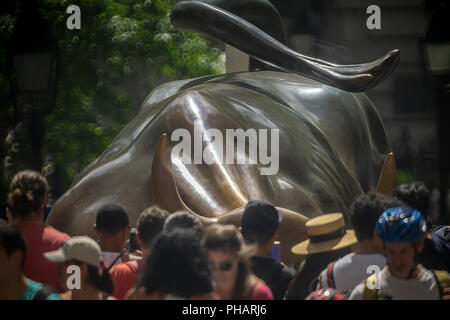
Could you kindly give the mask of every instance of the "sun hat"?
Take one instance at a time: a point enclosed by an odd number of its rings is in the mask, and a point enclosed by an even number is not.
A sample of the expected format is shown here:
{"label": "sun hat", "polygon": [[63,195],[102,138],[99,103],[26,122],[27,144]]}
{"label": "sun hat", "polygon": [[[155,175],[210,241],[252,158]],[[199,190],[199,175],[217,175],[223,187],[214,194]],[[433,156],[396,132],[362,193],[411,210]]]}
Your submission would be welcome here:
{"label": "sun hat", "polygon": [[346,230],[344,219],[342,213],[329,213],[311,219],[305,223],[307,235],[310,238],[291,247],[291,253],[298,255],[306,255],[330,251],[333,251],[350,246],[358,242],[353,230]]}
{"label": "sun hat", "polygon": [[44,257],[49,261],[54,262],[61,263],[73,260],[75,260],[86,263],[89,265],[96,267],[100,267],[101,257],[101,250],[97,242],[90,238],[86,236],[75,236],[66,241],[61,248],[55,251],[48,252],[44,253]]}

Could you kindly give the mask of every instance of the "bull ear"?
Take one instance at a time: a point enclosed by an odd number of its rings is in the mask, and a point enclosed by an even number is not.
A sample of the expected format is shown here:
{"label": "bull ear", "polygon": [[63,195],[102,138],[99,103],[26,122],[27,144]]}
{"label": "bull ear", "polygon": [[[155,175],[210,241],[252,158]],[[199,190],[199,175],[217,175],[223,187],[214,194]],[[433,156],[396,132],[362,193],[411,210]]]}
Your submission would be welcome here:
{"label": "bull ear", "polygon": [[191,210],[182,200],[178,191],[175,180],[171,163],[171,149],[168,137],[164,132],[160,137],[157,143],[153,157],[151,177],[152,189],[152,193],[155,204],[170,212],[174,212],[178,210],[184,210],[196,216],[204,223],[212,223],[216,222],[216,219],[202,217]]}
{"label": "bull ear", "polygon": [[395,158],[392,152],[387,155],[383,165],[377,186],[377,192],[383,194],[387,194],[391,192],[394,188],[396,184],[396,175]]}

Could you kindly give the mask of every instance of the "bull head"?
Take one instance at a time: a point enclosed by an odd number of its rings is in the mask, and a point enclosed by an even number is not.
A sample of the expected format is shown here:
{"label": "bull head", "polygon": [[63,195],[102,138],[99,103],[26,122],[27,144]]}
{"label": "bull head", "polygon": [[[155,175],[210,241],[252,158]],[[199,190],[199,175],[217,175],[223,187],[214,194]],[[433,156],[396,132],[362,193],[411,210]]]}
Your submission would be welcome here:
{"label": "bull head", "polygon": [[[241,7],[229,3],[254,4],[270,13],[271,20],[279,16],[267,1],[182,1],[172,9],[171,22],[179,29],[204,33],[232,45],[251,56],[251,68],[258,71],[218,75],[166,83],[153,90],[145,100],[138,115],[126,126],[103,154],[83,171],[69,189],[56,203],[48,219],[48,223],[73,235],[85,234],[92,235],[96,212],[104,203],[116,203],[126,208],[134,225],[143,209],[155,203],[170,211],[183,209],[197,216],[204,223],[230,223],[239,225],[243,209],[249,200],[266,199],[275,204],[284,215],[279,231],[283,260],[287,263],[294,261],[289,248],[306,238],[304,223],[310,218],[328,212],[343,212],[348,225],[348,209],[355,197],[375,187],[381,192],[388,193],[395,185],[395,164],[382,121],[376,109],[364,93],[356,93],[374,85],[391,73],[399,59],[398,49],[371,63],[341,66],[302,55],[286,47],[284,32],[272,24],[267,33],[254,25],[264,25],[264,16],[252,14],[253,24],[232,13],[247,12]],[[227,146],[225,137],[230,130],[241,130],[245,132],[278,132],[278,141],[266,139],[266,145],[258,145],[254,151],[261,156],[264,147],[274,155],[275,146],[279,152],[277,167],[273,174],[260,174],[268,163],[252,162],[251,150]],[[193,148],[200,148],[203,156],[207,152],[210,161],[199,163],[185,150],[180,153],[174,132],[179,129],[193,137],[200,133],[199,144]],[[216,160],[230,150],[234,151],[231,163]],[[256,135],[260,142],[264,135]]]}

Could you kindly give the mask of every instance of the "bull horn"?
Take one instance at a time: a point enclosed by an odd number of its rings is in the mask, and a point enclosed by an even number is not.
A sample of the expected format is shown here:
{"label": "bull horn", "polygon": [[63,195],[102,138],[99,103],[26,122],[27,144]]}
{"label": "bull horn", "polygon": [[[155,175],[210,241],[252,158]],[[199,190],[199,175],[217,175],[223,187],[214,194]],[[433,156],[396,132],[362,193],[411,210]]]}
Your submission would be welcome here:
{"label": "bull horn", "polygon": [[396,175],[395,158],[392,152],[387,155],[383,165],[377,186],[377,192],[383,194],[389,194],[394,188],[396,184]]}
{"label": "bull horn", "polygon": [[[202,223],[206,225],[214,223],[240,225],[242,214],[245,207],[240,207],[227,212],[216,218],[210,218],[199,215],[189,208],[182,199],[179,193],[172,167],[171,156],[171,149],[168,136],[162,133],[157,143],[153,159],[152,168],[152,192],[155,203],[162,208],[171,212],[179,210],[184,210],[197,217]],[[309,219],[302,214],[290,210],[286,208],[276,207],[279,211],[283,213],[283,219],[279,227],[279,239],[281,242],[281,249],[284,262],[289,265],[293,265],[297,258],[290,252],[291,247],[300,241],[304,240],[306,233],[305,224]]]}
{"label": "bull horn", "polygon": [[171,212],[183,209],[182,204],[178,202],[176,196],[175,198],[176,188],[173,179],[173,177],[170,172],[173,169],[169,166],[170,154],[170,148],[167,134],[163,133],[159,138],[156,146],[152,164],[152,168],[151,179],[153,199],[157,205]]}
{"label": "bull horn", "polygon": [[184,202],[181,198],[177,188],[171,162],[171,149],[168,137],[165,133],[160,136],[156,146],[152,164],[152,176],[151,181],[153,198],[156,204],[162,208],[170,212],[174,212],[180,210],[184,210],[198,217],[202,223],[209,224],[217,222],[217,218],[207,218],[199,215],[192,211]]}

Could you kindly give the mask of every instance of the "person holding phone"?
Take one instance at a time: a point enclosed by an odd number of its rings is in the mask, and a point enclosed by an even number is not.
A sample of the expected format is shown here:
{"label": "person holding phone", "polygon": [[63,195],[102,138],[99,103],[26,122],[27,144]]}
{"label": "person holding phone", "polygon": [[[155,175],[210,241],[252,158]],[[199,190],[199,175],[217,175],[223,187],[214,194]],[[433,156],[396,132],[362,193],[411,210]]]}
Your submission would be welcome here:
{"label": "person holding phone", "polygon": [[256,276],[263,280],[271,290],[275,299],[280,300],[284,298],[288,286],[295,275],[295,271],[270,257],[273,250],[278,228],[282,218],[282,214],[270,202],[263,200],[249,201],[243,213],[240,230],[246,245],[254,245],[256,253],[250,258],[252,269]]}
{"label": "person holding phone", "polygon": [[151,206],[144,210],[139,217],[137,227],[137,231],[135,234],[137,244],[131,245],[134,241],[130,240],[130,252],[133,252],[134,248],[138,246],[142,249],[142,259],[129,261],[118,264],[111,268],[110,273],[115,285],[113,296],[119,300],[121,300],[132,294],[132,290],[143,267],[145,261],[150,253],[154,241],[158,235],[162,232],[165,221],[169,215],[167,211],[162,209],[157,206]]}

